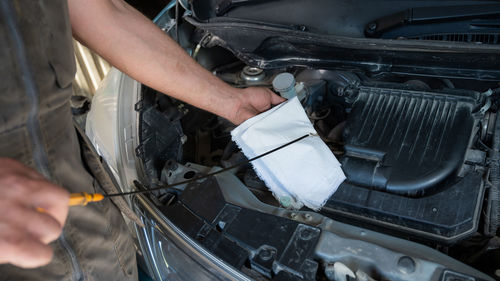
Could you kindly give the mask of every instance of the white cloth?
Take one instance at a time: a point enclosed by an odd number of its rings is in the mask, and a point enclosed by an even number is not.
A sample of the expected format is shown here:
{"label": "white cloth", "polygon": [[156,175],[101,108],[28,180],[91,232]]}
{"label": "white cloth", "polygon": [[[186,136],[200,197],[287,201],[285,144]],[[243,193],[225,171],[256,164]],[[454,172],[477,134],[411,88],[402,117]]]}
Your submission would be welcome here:
{"label": "white cloth", "polygon": [[257,156],[307,134],[312,135],[286,147],[252,162],[254,168],[259,176],[266,184],[284,207],[300,208],[304,205],[315,210],[320,209],[337,189],[340,184],[345,180],[345,176],[338,161],[330,150],[317,134],[298,99],[295,97],[267,111],[247,120],[231,132],[233,139],[248,158]]}

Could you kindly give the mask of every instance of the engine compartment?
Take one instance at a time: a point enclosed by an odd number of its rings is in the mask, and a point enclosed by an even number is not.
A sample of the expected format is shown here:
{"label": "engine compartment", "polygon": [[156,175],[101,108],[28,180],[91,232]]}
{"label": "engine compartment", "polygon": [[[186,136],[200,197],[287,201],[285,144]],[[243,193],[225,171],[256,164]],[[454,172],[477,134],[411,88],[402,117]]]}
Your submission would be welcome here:
{"label": "engine compartment", "polygon": [[[273,78],[285,72],[291,73],[304,95],[302,104],[311,122],[321,137],[341,163],[347,179],[318,213],[308,209],[292,210],[282,208],[249,164],[222,175],[156,192],[150,198],[163,214],[188,236],[233,267],[258,280],[338,280],[330,275],[335,264],[342,264],[356,272],[356,280],[483,280],[488,278],[466,268],[466,264],[495,278],[500,252],[500,239],[496,233],[500,221],[499,196],[492,187],[500,184],[500,119],[497,115],[500,92],[498,60],[497,40],[476,38],[477,34],[497,28],[490,26],[477,29],[465,39],[447,35],[440,39],[428,32],[421,38],[423,27],[432,31],[439,26],[437,22],[402,24],[378,34],[366,34],[372,22],[379,23],[388,15],[411,8],[430,10],[435,6],[489,4],[489,2],[390,1],[380,5],[366,1],[346,3],[318,0],[323,5],[312,5],[296,1],[250,1],[241,5],[225,1],[191,1],[191,10],[171,9],[168,20],[159,20],[158,25],[176,40],[203,66],[221,79],[237,88],[256,86],[272,88]],[[226,120],[159,93],[143,85],[135,108],[138,113],[138,146],[136,151],[143,174],[141,181],[148,187],[154,188],[186,180],[227,167],[246,159],[229,135],[235,126]],[[457,35],[466,32],[447,21],[439,31]],[[349,6],[357,7],[365,2],[374,7],[353,13]],[[199,14],[226,4],[230,6],[225,13],[214,9],[212,14]],[[285,6],[296,7],[291,13],[275,13]],[[430,266],[410,274],[408,270],[415,266]],[[310,17],[311,13],[320,13],[326,16]],[[293,253],[302,253],[292,263]],[[468,44],[444,41],[477,42]],[[345,12],[352,17],[337,16]],[[381,40],[372,38],[389,38],[397,40]],[[341,226],[349,229],[336,232]],[[467,24],[475,18],[463,20]],[[497,22],[485,18],[480,21]]]}
{"label": "engine compartment", "polygon": [[[481,86],[471,86],[467,89],[457,89],[451,80],[443,79],[415,79],[411,77],[386,77],[374,79],[352,72],[298,68],[286,70],[294,73],[298,83],[307,89],[307,98],[302,101],[305,109],[318,132],[339,159],[348,178],[321,211],[326,216],[420,240],[446,244],[455,243],[480,231],[480,216],[486,187],[484,178],[487,171],[487,143],[491,141],[493,114],[488,110],[492,104],[484,93],[493,86],[491,82],[476,82]],[[217,166],[226,167],[245,158],[230,138],[230,132],[235,126],[228,121],[184,104],[145,88],[142,102],[141,145],[137,150],[139,155],[143,155],[150,186],[175,182],[176,167],[190,163],[207,167]],[[221,67],[213,71],[221,78],[237,87],[255,86],[270,86],[273,77],[284,70],[265,71],[240,64]],[[279,206],[249,165],[238,170],[236,174],[242,182],[264,202]],[[200,172],[192,168],[186,178]]]}
{"label": "engine compartment", "polygon": [[[214,57],[223,57],[224,51],[212,50],[209,57],[201,54],[199,60],[217,76],[236,87],[262,86],[271,88],[273,78],[280,73],[289,72],[295,76],[297,83],[307,93],[302,103],[309,118],[322,138],[342,164],[347,179],[319,213],[335,220],[429,245],[467,263],[481,267],[485,253],[491,250],[488,246],[495,233],[490,230],[495,217],[489,216],[493,199],[489,195],[488,173],[490,169],[490,157],[496,117],[498,90],[494,90],[498,84],[494,81],[467,80],[392,74],[370,75],[364,72],[329,69],[319,69],[297,66],[273,69],[261,69],[246,65],[239,60],[213,65]],[[142,86],[142,99],[135,107],[140,113],[139,132],[140,144],[136,151],[142,162],[148,186],[154,187],[186,180],[209,171],[214,167],[228,167],[246,158],[231,139],[230,132],[235,126],[226,120]],[[234,171],[238,181],[262,202],[272,206],[280,206],[249,164]],[[194,198],[195,194],[189,192],[187,197],[184,186],[156,194],[157,201],[166,206],[173,219],[190,229],[187,223],[181,223],[185,215],[183,198]],[[475,259],[470,259],[467,253],[474,253]]]}
{"label": "engine compartment", "polygon": [[[495,82],[388,75],[369,77],[363,73],[298,67],[284,69],[262,70],[237,62],[213,69],[214,74],[236,87],[260,86],[271,87],[272,78],[285,71],[293,73],[298,84],[306,89],[307,94],[302,103],[311,121],[322,138],[341,162],[348,178],[322,209],[320,214],[338,221],[425,244],[483,270],[488,267],[488,258],[497,240],[491,230],[491,222],[497,218],[488,215],[493,201],[489,194],[490,157],[495,125],[497,104]],[[140,145],[136,151],[142,162],[149,186],[154,187],[177,182],[206,173],[214,167],[228,167],[246,158],[231,140],[230,132],[235,126],[228,121],[142,86],[142,99],[135,107],[140,113],[139,131]],[[196,198],[195,192],[185,193],[186,185],[155,194],[158,202],[166,206],[170,218],[189,229],[198,224],[185,222],[187,213],[178,209],[185,204],[182,198]],[[280,206],[251,167],[247,165],[233,172],[240,183],[266,205]],[[200,187],[198,196],[210,196],[205,203],[192,199],[199,204],[224,204]],[[250,252],[261,248],[257,245]],[[227,211],[225,206],[219,215]],[[241,254],[243,249],[233,250]],[[238,267],[244,261],[238,259]],[[208,212],[201,206],[202,213]]]}

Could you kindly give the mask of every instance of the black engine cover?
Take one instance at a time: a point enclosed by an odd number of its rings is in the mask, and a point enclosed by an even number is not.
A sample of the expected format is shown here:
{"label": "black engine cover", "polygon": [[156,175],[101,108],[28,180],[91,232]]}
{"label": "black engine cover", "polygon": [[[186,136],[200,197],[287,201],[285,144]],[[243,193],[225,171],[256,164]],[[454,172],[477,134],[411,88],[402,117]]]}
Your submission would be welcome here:
{"label": "black engine cover", "polygon": [[461,91],[446,93],[434,93],[390,87],[384,85],[360,86],[344,131],[345,153],[341,160],[347,179],[323,208],[324,212],[362,221],[367,221],[378,227],[391,228],[421,237],[450,242],[473,232],[477,227],[484,188],[481,174],[472,172],[459,176],[476,122],[474,113],[480,103],[479,93]]}

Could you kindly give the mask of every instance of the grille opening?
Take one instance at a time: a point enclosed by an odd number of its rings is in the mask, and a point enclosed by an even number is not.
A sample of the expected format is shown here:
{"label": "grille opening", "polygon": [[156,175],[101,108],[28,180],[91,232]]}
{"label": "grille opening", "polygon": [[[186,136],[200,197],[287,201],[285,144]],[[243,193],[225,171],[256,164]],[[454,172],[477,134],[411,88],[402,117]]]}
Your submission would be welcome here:
{"label": "grille opening", "polygon": [[491,44],[500,44],[500,34],[491,34],[469,33],[452,33],[448,34],[438,34],[424,35],[412,37],[408,39],[423,40],[431,40],[443,41],[466,42],[474,43]]}

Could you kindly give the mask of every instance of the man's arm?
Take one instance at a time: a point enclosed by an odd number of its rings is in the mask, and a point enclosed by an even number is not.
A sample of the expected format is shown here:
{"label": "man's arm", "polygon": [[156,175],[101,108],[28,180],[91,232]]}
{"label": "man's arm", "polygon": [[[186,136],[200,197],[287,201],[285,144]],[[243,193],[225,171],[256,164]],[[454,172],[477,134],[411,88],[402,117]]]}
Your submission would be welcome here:
{"label": "man's arm", "polygon": [[68,0],[72,27],[74,36],[80,41],[103,57],[116,67],[135,79],[159,91],[178,99],[228,119],[233,123],[238,124],[284,100],[267,89],[261,88],[236,89],[228,85],[200,66],[174,41],[145,17],[122,0]]}

